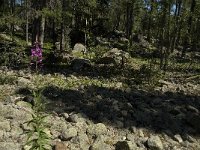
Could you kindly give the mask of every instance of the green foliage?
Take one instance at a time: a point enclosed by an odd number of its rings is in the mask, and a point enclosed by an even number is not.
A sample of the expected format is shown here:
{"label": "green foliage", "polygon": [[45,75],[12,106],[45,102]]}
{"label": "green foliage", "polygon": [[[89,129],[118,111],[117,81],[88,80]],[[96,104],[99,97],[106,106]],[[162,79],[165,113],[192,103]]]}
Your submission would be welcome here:
{"label": "green foliage", "polygon": [[50,144],[50,136],[48,132],[48,125],[45,121],[45,119],[47,116],[48,115],[44,115],[43,112],[45,108],[45,106],[42,100],[42,90],[37,90],[39,91],[34,92],[36,91],[33,92],[34,98],[34,107],[33,105],[34,114],[32,114],[32,120],[26,123],[33,129],[27,132],[28,136],[28,138],[27,142],[25,146],[30,146],[30,149],[28,150],[47,150],[51,149]]}
{"label": "green foliage", "polygon": [[7,75],[2,75],[1,73],[0,78],[0,85],[9,84],[13,85],[14,84],[16,83],[17,78],[15,76]]}
{"label": "green foliage", "polygon": [[109,49],[110,48],[103,46],[98,45],[95,47],[91,47],[89,50],[89,51],[92,55],[93,59],[96,60],[102,57],[104,53],[105,54]]}
{"label": "green foliage", "polygon": [[159,80],[164,77],[163,76],[163,75],[161,71],[156,63],[156,60],[152,60],[147,64],[143,64],[140,68],[138,75],[136,76],[136,80],[137,80],[141,83],[145,83],[145,81],[148,85],[153,86],[157,85]]}

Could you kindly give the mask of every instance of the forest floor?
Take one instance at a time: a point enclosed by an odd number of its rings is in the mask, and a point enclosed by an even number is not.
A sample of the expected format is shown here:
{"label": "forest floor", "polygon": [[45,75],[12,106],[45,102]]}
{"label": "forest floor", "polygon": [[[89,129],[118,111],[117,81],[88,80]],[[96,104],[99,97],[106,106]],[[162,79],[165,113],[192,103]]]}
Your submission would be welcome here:
{"label": "forest floor", "polygon": [[[91,72],[85,73],[75,73],[68,69],[60,71],[56,70],[50,71],[47,69],[37,73],[26,70],[14,70],[1,67],[0,74],[0,150],[21,150],[27,141],[27,132],[32,129],[27,125],[27,121],[32,119],[31,113],[33,109],[30,103],[33,98],[31,90],[42,89],[42,98],[46,104],[45,114],[49,114],[45,120],[48,125],[46,133],[51,137],[50,143],[52,147],[57,150],[89,150],[113,150],[111,149],[121,150],[200,150],[200,84],[199,75],[179,72],[166,72],[165,75],[158,75],[154,78],[149,78],[144,83],[142,78],[136,78],[137,76],[128,77],[127,74],[137,74],[142,72],[127,70],[116,70],[113,75],[109,71],[102,75],[103,69],[96,74]],[[140,69],[141,63],[137,60],[134,67]],[[27,145],[24,149],[30,149]]]}

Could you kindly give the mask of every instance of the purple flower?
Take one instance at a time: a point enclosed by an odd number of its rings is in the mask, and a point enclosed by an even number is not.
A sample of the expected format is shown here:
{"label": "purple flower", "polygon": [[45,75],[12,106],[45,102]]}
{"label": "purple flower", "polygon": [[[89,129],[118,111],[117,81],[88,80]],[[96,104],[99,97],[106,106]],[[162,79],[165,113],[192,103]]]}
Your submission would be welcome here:
{"label": "purple flower", "polygon": [[[31,60],[38,64],[41,64],[42,62],[42,50],[39,44],[40,43],[35,42],[35,43],[31,50]],[[34,64],[32,61],[31,64]]]}

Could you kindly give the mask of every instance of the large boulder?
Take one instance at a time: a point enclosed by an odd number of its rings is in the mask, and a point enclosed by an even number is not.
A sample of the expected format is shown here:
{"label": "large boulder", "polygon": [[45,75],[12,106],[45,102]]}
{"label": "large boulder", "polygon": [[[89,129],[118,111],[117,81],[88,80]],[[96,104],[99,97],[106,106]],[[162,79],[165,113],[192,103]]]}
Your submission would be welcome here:
{"label": "large boulder", "polygon": [[128,53],[123,51],[116,48],[113,48],[113,49],[105,53],[102,58],[101,58],[96,62],[99,64],[109,64],[120,65],[124,65],[124,63],[126,63],[128,61],[129,55]]}
{"label": "large boulder", "polygon": [[90,60],[86,59],[78,58],[75,59],[71,61],[71,66],[73,70],[77,72],[86,70],[91,68],[92,66]]}
{"label": "large boulder", "polygon": [[80,43],[76,43],[73,49],[72,53],[78,53],[76,52],[86,53],[87,50],[85,45],[84,45]]}

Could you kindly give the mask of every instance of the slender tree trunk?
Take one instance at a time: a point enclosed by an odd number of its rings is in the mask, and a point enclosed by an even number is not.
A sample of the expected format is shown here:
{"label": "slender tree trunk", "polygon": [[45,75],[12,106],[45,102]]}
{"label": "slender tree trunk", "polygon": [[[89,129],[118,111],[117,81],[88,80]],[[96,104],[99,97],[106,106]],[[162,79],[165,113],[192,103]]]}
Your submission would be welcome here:
{"label": "slender tree trunk", "polygon": [[56,48],[56,43],[57,39],[56,36],[56,32],[55,27],[56,27],[55,23],[55,19],[53,19],[52,26],[52,37],[53,43],[53,47]]}
{"label": "slender tree trunk", "polygon": [[187,49],[191,43],[189,43],[190,39],[191,37],[192,39],[191,34],[192,28],[192,24],[194,9],[196,4],[196,0],[192,0],[192,1],[190,9],[190,16],[188,20],[188,26],[187,35],[185,37],[184,41],[184,45],[182,53],[182,57],[184,57],[186,53]]}
{"label": "slender tree trunk", "polygon": [[154,5],[154,0],[151,0],[151,6],[149,19],[148,24],[147,38],[148,41],[152,40],[151,39],[151,31],[152,19],[152,15],[154,8],[153,3]]}
{"label": "slender tree trunk", "polygon": [[[11,0],[10,6],[11,10],[11,14],[13,15],[15,10],[15,0]],[[14,36],[13,38],[14,34],[14,24],[12,22],[10,28],[11,36],[12,40],[14,40]]]}
{"label": "slender tree trunk", "polygon": [[44,33],[45,29],[45,17],[43,16],[41,16],[40,30],[40,41],[41,47],[43,47],[44,39],[44,35],[45,31]]}
{"label": "slender tree trunk", "polygon": [[62,16],[61,29],[61,33],[60,46],[60,50],[63,51],[64,51],[65,45],[65,30],[66,32],[65,25],[65,19],[66,21],[64,13],[66,10],[66,1],[64,0],[62,0]]}
{"label": "slender tree trunk", "polygon": [[28,7],[29,7],[28,4],[28,0],[25,0],[26,16],[26,42],[28,46],[29,38],[29,29],[28,31],[29,27],[29,20]]}
{"label": "slender tree trunk", "polygon": [[132,35],[133,23],[134,18],[133,17],[133,2],[129,3],[127,3],[127,8],[126,12],[127,10],[126,15],[126,35],[130,42],[130,46],[132,44],[132,40],[131,39]]}

